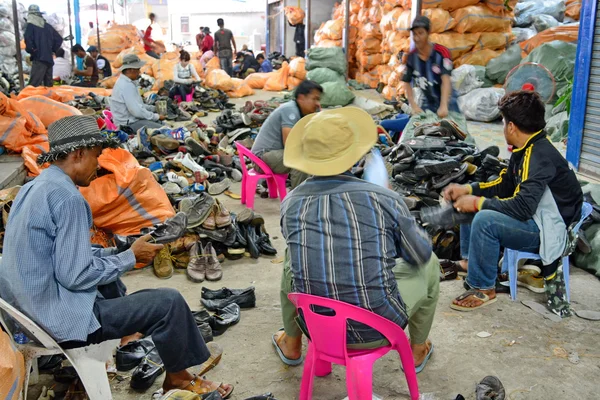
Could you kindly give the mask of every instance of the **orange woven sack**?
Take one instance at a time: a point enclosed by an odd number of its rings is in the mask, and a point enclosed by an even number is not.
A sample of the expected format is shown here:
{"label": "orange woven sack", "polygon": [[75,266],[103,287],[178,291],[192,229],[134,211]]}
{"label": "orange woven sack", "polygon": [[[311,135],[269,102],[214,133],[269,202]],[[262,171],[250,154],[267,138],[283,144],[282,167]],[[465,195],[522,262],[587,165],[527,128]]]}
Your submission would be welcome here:
{"label": "orange woven sack", "polygon": [[409,10],[404,10],[400,15],[396,22],[395,27],[395,28],[399,33],[404,35],[405,36],[410,36],[410,28],[412,24],[411,15],[411,11]]}
{"label": "orange woven sack", "polygon": [[330,20],[325,23],[320,30],[321,32],[321,37],[324,39],[337,40],[341,40],[343,35],[344,23],[343,19],[339,19],[335,20]]}
{"label": "orange woven sack", "polygon": [[454,60],[467,53],[472,50],[472,49],[480,38],[480,34],[478,33],[461,34],[454,32],[447,32],[439,34],[432,34],[429,39],[434,43],[444,46],[450,50],[453,60]]}
{"label": "orange woven sack", "polygon": [[581,0],[567,0],[566,5],[566,10],[565,15],[576,20],[580,19],[581,6],[582,4]]}
{"label": "orange woven sack", "polygon": [[209,60],[206,65],[206,70],[205,72],[207,76],[209,72],[216,69],[220,69],[220,61],[218,57],[216,56],[215,56]]}
{"label": "orange woven sack", "polygon": [[452,11],[479,3],[480,0],[424,0],[422,5],[423,9],[434,8],[441,8],[445,10]]}
{"label": "orange woven sack", "polygon": [[382,16],[380,23],[380,29],[385,35],[385,32],[392,31],[395,29],[396,22],[400,17],[404,11],[403,8],[397,7],[388,12]]}
{"label": "orange woven sack", "polygon": [[434,8],[432,9],[427,9],[423,10],[422,14],[431,20],[431,33],[441,33],[453,29],[457,22],[453,19],[448,11],[440,8]]}
{"label": "orange woven sack", "polygon": [[383,97],[387,100],[392,100],[396,99],[398,93],[397,88],[390,86],[385,86],[385,87],[382,92]]}
{"label": "orange woven sack", "polygon": [[227,95],[231,98],[240,98],[253,95],[254,91],[245,80],[236,78],[232,78],[231,80],[233,83],[233,89],[227,92]]}
{"label": "orange woven sack", "polygon": [[80,191],[90,205],[95,226],[108,232],[123,235],[134,235],[140,233],[141,228],[148,227],[161,222],[175,214],[166,194],[147,168],[142,168],[130,152],[123,149],[105,149],[98,160],[101,167],[111,172],[92,181],[89,187],[81,187]]}
{"label": "orange woven sack", "polygon": [[23,106],[25,110],[29,111],[34,114],[39,118],[46,128],[55,121],[68,116],[77,115],[81,115],[80,111],[74,107],[64,104],[43,96],[36,95],[20,100],[19,103]]}
{"label": "orange woven sack", "polygon": [[263,89],[265,84],[269,78],[270,78],[272,73],[254,73],[245,78],[245,80],[252,89]]}
{"label": "orange woven sack", "polygon": [[342,40],[335,40],[323,39],[316,43],[316,47],[323,47],[327,48],[332,47],[342,47]]}
{"label": "orange woven sack", "polygon": [[368,17],[368,19],[371,23],[376,24],[380,23],[381,19],[382,19],[383,13],[381,7],[377,5],[373,5],[369,10]]}
{"label": "orange woven sack", "polygon": [[480,50],[486,48],[494,50],[503,50],[507,48],[515,37],[512,33],[485,32],[483,32],[472,50]]}
{"label": "orange woven sack", "polygon": [[357,74],[357,79],[359,82],[364,84],[374,89],[378,87],[379,81],[379,76],[376,68],[372,70],[367,72],[365,72],[358,75]]}
{"label": "orange woven sack", "polygon": [[456,25],[453,29],[460,33],[471,32],[505,32],[510,30],[512,22],[511,21],[512,17],[506,14],[495,12],[486,6],[477,5],[475,6],[470,6],[459,9],[451,14],[456,21]]}
{"label": "orange woven sack", "polygon": [[21,105],[16,99],[9,98],[0,92],[0,115],[13,118],[22,117],[25,119],[25,128],[28,132],[29,135],[34,134],[43,134],[47,133],[46,128],[41,120],[34,114]]}
{"label": "orange woven sack", "polygon": [[41,166],[37,164],[37,159],[40,154],[42,154],[42,149],[44,153],[45,152],[49,151],[49,146],[47,142],[39,145],[28,145],[24,146],[21,153],[21,157],[23,158],[24,164],[28,171],[28,176],[38,176],[44,168],[46,168],[51,164],[47,163]]}
{"label": "orange woven sack", "polygon": [[26,121],[26,117],[8,117],[0,115],[0,144],[9,150],[15,152],[21,152],[24,146],[47,143],[47,135],[33,135],[25,129]]}
{"label": "orange woven sack", "polygon": [[120,73],[116,73],[118,74],[113,75],[110,77],[106,78],[99,82],[99,85],[104,88],[108,89],[112,89],[116,83],[120,75]]}
{"label": "orange woven sack", "polygon": [[114,61],[111,65],[114,68],[120,68],[122,65],[123,57],[128,54],[135,54],[143,60],[146,61],[145,57],[152,58],[146,54],[143,46],[141,43],[137,43],[133,46],[123,50],[119,53]]}
{"label": "orange woven sack", "polygon": [[180,61],[176,60],[162,59],[162,58],[154,63],[152,67],[153,76],[155,79],[155,83],[152,90],[157,90],[164,86],[164,82],[167,80],[174,80],[174,66]]}
{"label": "orange woven sack", "polygon": [[0,330],[0,398],[4,400],[18,400],[22,391],[25,377],[25,365],[23,355],[15,348],[11,339],[4,331]]}
{"label": "orange woven sack", "polygon": [[289,73],[290,77],[293,77],[302,80],[304,80],[306,76],[306,60],[301,57],[297,57],[292,60],[289,64]]}
{"label": "orange woven sack", "polygon": [[285,15],[288,20],[289,24],[293,25],[297,25],[302,23],[304,20],[305,16],[305,12],[301,8],[292,6],[288,6],[284,8]]}
{"label": "orange woven sack", "polygon": [[380,0],[379,2],[381,6],[384,13],[387,13],[396,7],[400,7],[402,5],[403,1],[404,0]]}
{"label": "orange woven sack", "polygon": [[489,61],[501,55],[503,51],[497,51],[489,49],[483,49],[481,50],[473,51],[466,54],[454,61],[454,69],[466,64],[473,65],[486,66]]}
{"label": "orange woven sack", "polygon": [[508,2],[505,0],[481,0],[485,5],[491,9],[496,12],[504,12],[508,11],[509,12],[514,10],[518,1],[516,0],[508,0]]}
{"label": "orange woven sack", "polygon": [[289,77],[288,78],[288,90],[293,90],[301,84],[303,80],[292,76],[291,76]]}
{"label": "orange woven sack", "polygon": [[386,37],[382,43],[383,50],[392,54],[397,54],[402,51],[407,52],[410,48],[410,36],[406,36],[403,32],[399,31],[391,31],[386,33]]}
{"label": "orange woven sack", "polygon": [[209,72],[206,77],[205,84],[210,88],[224,91],[226,92],[234,89],[234,83],[229,75],[224,71],[220,69],[216,69]]}
{"label": "orange woven sack", "polygon": [[372,39],[381,40],[382,36],[381,30],[379,24],[369,23],[365,24],[361,30],[361,38],[364,39]]}
{"label": "orange woven sack", "polygon": [[289,71],[290,68],[288,63],[284,62],[279,70],[275,71],[267,81],[263,89],[267,91],[282,91],[287,88]]}
{"label": "orange woven sack", "polygon": [[528,40],[520,43],[521,48],[528,54],[534,49],[545,43],[557,40],[568,42],[573,42],[578,41],[579,23],[576,24],[560,26],[548,29],[539,33],[535,36]]}
{"label": "orange woven sack", "polygon": [[381,53],[382,50],[381,45],[381,40],[372,38],[368,39],[364,39],[360,41],[359,40],[357,51],[366,54],[374,54]]}

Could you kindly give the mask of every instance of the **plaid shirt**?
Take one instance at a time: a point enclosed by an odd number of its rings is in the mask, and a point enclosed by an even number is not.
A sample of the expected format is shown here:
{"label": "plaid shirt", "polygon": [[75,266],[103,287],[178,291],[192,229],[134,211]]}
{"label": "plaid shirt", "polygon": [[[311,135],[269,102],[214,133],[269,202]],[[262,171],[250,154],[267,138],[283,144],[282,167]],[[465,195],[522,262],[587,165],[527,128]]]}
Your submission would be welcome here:
{"label": "plaid shirt", "polygon": [[[413,265],[421,265],[428,261],[431,255],[430,242],[418,227],[401,198],[393,192],[347,174],[330,177],[317,177],[309,179],[289,194],[282,204],[281,223],[283,234],[287,242],[295,291],[335,299],[365,308],[390,320],[403,327],[407,325],[408,317],[392,271],[399,256]],[[348,343],[363,343],[383,339],[380,334],[359,323],[350,323]]]}
{"label": "plaid shirt", "polygon": [[93,249],[90,240],[90,229],[92,225],[92,214],[88,204],[68,175],[55,165],[45,170],[33,181],[22,187],[11,208],[4,241],[4,252],[0,267],[0,297],[30,317],[59,342],[70,341],[86,341],[89,334],[99,329],[100,325],[92,312],[98,294],[97,287],[113,282],[135,265],[135,256],[131,250],[115,255],[115,249]]}

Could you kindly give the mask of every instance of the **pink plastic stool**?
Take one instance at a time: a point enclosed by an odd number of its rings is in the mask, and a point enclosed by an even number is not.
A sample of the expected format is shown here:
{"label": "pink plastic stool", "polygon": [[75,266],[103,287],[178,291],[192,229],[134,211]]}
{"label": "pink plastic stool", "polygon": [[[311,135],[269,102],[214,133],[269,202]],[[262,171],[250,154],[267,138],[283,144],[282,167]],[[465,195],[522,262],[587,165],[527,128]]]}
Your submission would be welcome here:
{"label": "pink plastic stool", "polygon": [[105,126],[107,130],[113,131],[117,131],[118,127],[112,122],[112,112],[107,110],[104,110],[102,114],[104,116]]}
{"label": "pink plastic stool", "polygon": [[[288,174],[277,174],[273,173],[266,163],[256,156],[248,149],[243,146],[240,142],[236,142],[236,146],[240,157],[240,163],[242,167],[242,184],[241,203],[246,204],[249,209],[254,209],[254,201],[257,184],[260,179],[266,179],[270,198],[277,198],[279,193],[280,202],[287,196],[286,182]],[[246,157],[261,169],[264,173],[260,173],[253,169],[248,170],[244,157]]]}
{"label": "pink plastic stool", "polygon": [[[399,326],[385,318],[359,307],[338,301],[321,297],[297,293],[289,293],[288,298],[301,311],[310,336],[304,367],[300,391],[299,400],[311,400],[314,376],[326,376],[332,372],[332,363],[346,366],[346,381],[349,400],[372,400],[372,371],[374,362],[393,349],[399,353],[412,400],[417,400],[419,396],[418,383],[412,353],[409,342],[403,329]],[[368,325],[381,333],[391,343],[387,346],[375,349],[361,350],[352,350],[347,348],[347,323],[349,319]],[[314,306],[325,307],[334,310],[335,316],[318,314],[313,311]]]}
{"label": "pink plastic stool", "polygon": [[[192,102],[193,100],[194,90],[193,86],[192,89],[191,93],[187,94],[186,97],[186,102]],[[182,102],[182,99],[180,95],[175,95],[174,98],[175,102],[179,104],[180,103]]]}

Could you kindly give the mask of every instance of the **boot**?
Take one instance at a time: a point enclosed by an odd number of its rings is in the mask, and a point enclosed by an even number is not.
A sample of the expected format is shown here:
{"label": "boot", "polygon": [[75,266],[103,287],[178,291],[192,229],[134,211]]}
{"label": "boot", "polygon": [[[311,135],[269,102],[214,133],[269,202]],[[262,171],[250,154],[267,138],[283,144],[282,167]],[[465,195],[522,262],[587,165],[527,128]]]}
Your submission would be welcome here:
{"label": "boot", "polygon": [[207,242],[209,243],[204,247],[204,253],[206,257],[206,279],[210,281],[217,281],[221,279],[223,274],[221,266],[211,242]]}
{"label": "boot", "polygon": [[154,272],[157,277],[161,279],[168,279],[172,277],[174,270],[169,246],[165,246],[157,255],[154,260],[153,264]]}

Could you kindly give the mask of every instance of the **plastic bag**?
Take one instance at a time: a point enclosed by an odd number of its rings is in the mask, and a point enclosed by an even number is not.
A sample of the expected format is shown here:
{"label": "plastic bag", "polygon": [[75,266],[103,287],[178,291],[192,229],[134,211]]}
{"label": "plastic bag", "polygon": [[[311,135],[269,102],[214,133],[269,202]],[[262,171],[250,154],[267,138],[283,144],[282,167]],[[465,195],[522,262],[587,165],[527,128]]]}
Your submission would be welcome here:
{"label": "plastic bag", "polygon": [[311,48],[308,52],[308,61],[305,68],[309,71],[318,68],[323,67],[331,69],[345,76],[347,69],[346,57],[342,48],[334,47],[332,48]]}
{"label": "plastic bag", "polygon": [[211,70],[207,75],[205,82],[208,87],[214,89],[221,90],[226,92],[234,89],[234,83],[229,75],[224,71],[220,69]]}
{"label": "plastic bag", "polygon": [[254,91],[245,80],[235,78],[230,79],[233,83],[233,89],[227,92],[227,95],[231,98],[240,98],[253,95]]}
{"label": "plastic bag", "polygon": [[283,62],[282,67],[271,75],[265,84],[263,89],[267,91],[281,91],[286,90],[287,86],[288,77],[290,68],[288,62]]}
{"label": "plastic bag", "polygon": [[454,61],[454,66],[455,68],[465,64],[475,65],[486,66],[490,60],[497,57],[502,54],[502,52],[489,49],[484,49],[480,50],[474,51],[466,54]]}
{"label": "plastic bag", "polygon": [[22,391],[25,378],[25,365],[23,355],[14,346],[8,334],[0,330],[0,397],[4,400],[18,400]]}
{"label": "plastic bag", "polygon": [[486,67],[486,76],[495,83],[504,84],[505,81],[508,74],[514,67],[520,63],[522,59],[521,54],[521,48],[517,45],[513,45],[506,50],[503,54],[489,61]]}
{"label": "plastic bag", "polygon": [[297,88],[303,81],[303,80],[297,78],[292,76],[289,76],[288,79],[288,90],[293,90]]}
{"label": "plastic bag", "polygon": [[77,115],[81,115],[80,111],[74,107],[64,104],[43,96],[36,95],[20,100],[19,102],[26,110],[31,112],[39,118],[46,128],[55,121],[68,116]]}
{"label": "plastic bag", "polygon": [[494,11],[484,6],[476,5],[459,9],[451,14],[456,21],[456,25],[453,29],[460,33],[471,32],[505,32],[510,30],[511,26],[511,17]]}
{"label": "plastic bag", "polygon": [[322,107],[345,106],[349,104],[353,101],[355,97],[354,93],[350,90],[345,82],[327,82],[322,85],[323,89],[323,93],[321,97],[320,103]]}
{"label": "plastic bag", "polygon": [[555,18],[550,15],[546,15],[542,14],[543,15],[537,15],[532,18],[533,22],[533,25],[537,32],[541,32],[551,28],[558,27],[559,23]]}
{"label": "plastic bag", "polygon": [[473,49],[480,37],[480,33],[475,33],[461,34],[454,32],[447,32],[440,34],[432,34],[430,37],[432,42],[442,45],[450,50],[453,61],[454,60],[467,53]]}
{"label": "plastic bag", "polygon": [[536,0],[534,1],[527,1],[521,2],[516,5],[514,10],[515,16],[514,20],[515,22],[515,26],[522,27],[526,27],[532,24],[534,16],[545,14],[550,15],[560,22],[564,20],[566,9],[565,0],[548,0],[542,1]]}
{"label": "plastic bag", "polygon": [[98,178],[91,182],[90,187],[81,187],[80,191],[90,205],[94,221],[94,225],[99,228],[119,235],[134,235],[140,233],[141,228],[149,227],[162,222],[175,214],[166,194],[147,168],[142,168],[130,152],[123,149],[106,149],[98,159],[100,166],[113,173]]}
{"label": "plastic bag", "polygon": [[520,43],[530,39],[530,38],[534,37],[537,33],[537,31],[533,28],[524,28],[512,27],[512,32],[514,36],[513,43]]}
{"label": "plastic bag", "polygon": [[272,73],[254,73],[245,78],[245,80],[252,89],[263,89],[265,84],[269,78],[270,78]]}
{"label": "plastic bag", "polygon": [[152,65],[152,75],[156,80],[153,89],[157,90],[163,87],[165,81],[174,79],[174,66],[180,61],[176,60],[160,59]]}
{"label": "plastic bag", "polygon": [[479,3],[479,0],[423,0],[422,5],[423,9],[436,8],[441,8],[445,10],[452,11],[465,7]]}
{"label": "plastic bag", "polygon": [[389,176],[385,164],[384,160],[380,153],[378,149],[372,149],[366,156],[363,177],[364,180],[371,183],[385,188],[389,188]]}
{"label": "plastic bag", "polygon": [[325,39],[336,40],[341,40],[343,35],[344,22],[341,18],[337,20],[330,20],[326,22],[323,27],[319,30],[320,32],[321,38]]}
{"label": "plastic bag", "polygon": [[307,79],[313,81],[322,85],[327,82],[345,81],[345,77],[337,72],[332,70],[328,68],[319,68],[312,70],[307,73]]}
{"label": "plastic bag", "polygon": [[292,6],[288,6],[284,8],[285,15],[288,20],[289,24],[294,26],[300,24],[304,21],[305,16],[305,12],[301,8]]}
{"label": "plastic bag", "polygon": [[440,8],[424,9],[422,14],[431,20],[431,33],[441,33],[450,30],[454,28],[456,24],[456,20],[454,20],[448,11]]}
{"label": "plastic bag", "polygon": [[554,41],[573,42],[578,41],[579,23],[576,24],[566,25],[548,29],[538,34],[532,38],[520,44],[521,48],[528,54],[532,52],[534,49],[545,43]]}
{"label": "plastic bag", "polygon": [[501,88],[479,88],[481,89],[476,89],[458,98],[458,104],[460,109],[467,118],[471,120],[485,122],[490,122],[500,118],[500,111],[497,104],[504,94],[506,92]]}
{"label": "plastic bag", "polygon": [[502,0],[483,0],[483,3],[488,7],[494,11],[497,12],[513,11],[518,1],[516,0],[508,0],[510,1]]}
{"label": "plastic bag", "polygon": [[459,96],[465,95],[470,92],[483,86],[483,82],[479,78],[476,71],[475,67],[471,65],[462,65],[452,71],[451,76],[451,81],[454,88],[457,92]]}
{"label": "plastic bag", "polygon": [[545,130],[547,135],[552,142],[560,142],[567,139],[568,133],[569,121],[569,117],[568,112],[564,111],[555,115],[548,119],[546,125]]}
{"label": "plastic bag", "polygon": [[574,78],[574,69],[577,47],[576,43],[569,43],[561,41],[553,41],[548,43],[543,44],[539,47],[534,49],[521,63],[529,62],[538,63],[544,66],[551,72],[555,79],[556,85],[556,91],[559,92]]}
{"label": "plastic bag", "polygon": [[513,41],[514,37],[512,33],[486,32],[482,32],[478,41],[473,48],[473,50],[480,50],[486,48],[494,50],[503,50],[507,48],[510,44]]}
{"label": "plastic bag", "polygon": [[306,61],[305,59],[301,57],[297,57],[292,60],[289,64],[289,72],[290,76],[297,78],[301,80],[304,80],[306,76]]}
{"label": "plastic bag", "polygon": [[581,0],[567,0],[566,4],[566,8],[565,15],[566,16],[575,20],[579,20],[580,18],[581,7],[582,3]]}

